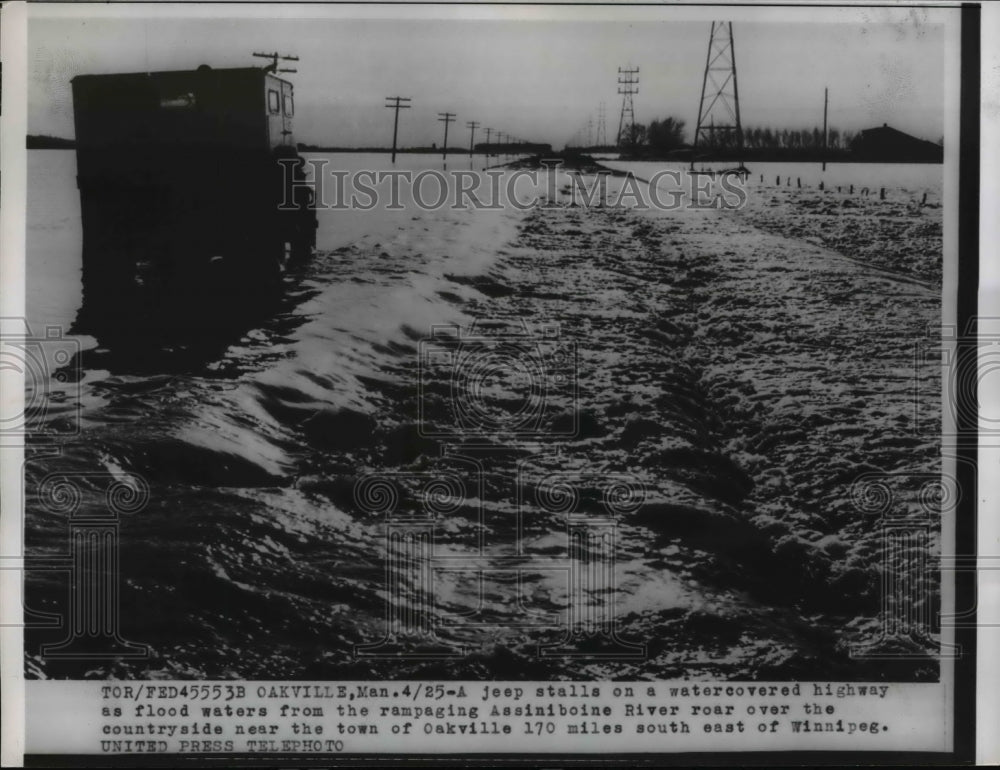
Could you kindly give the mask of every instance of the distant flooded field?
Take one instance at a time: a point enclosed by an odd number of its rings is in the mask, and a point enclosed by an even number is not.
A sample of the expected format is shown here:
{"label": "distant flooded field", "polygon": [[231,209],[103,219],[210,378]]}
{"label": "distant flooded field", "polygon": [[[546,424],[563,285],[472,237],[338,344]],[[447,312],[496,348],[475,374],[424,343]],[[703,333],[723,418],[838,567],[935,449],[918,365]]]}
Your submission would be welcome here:
{"label": "distant flooded field", "polygon": [[[929,200],[940,204],[943,179],[943,166],[939,164],[925,164],[827,163],[825,171],[820,163],[768,163],[748,162],[746,165],[750,172],[747,182],[751,189],[761,186],[777,186],[797,188],[799,184],[807,188],[818,188],[821,182],[827,190],[835,190],[839,185],[845,193],[853,185],[856,194],[866,187],[877,196],[881,187],[887,189],[887,195],[898,198],[908,196],[922,196],[926,191]],[[603,164],[611,168],[627,171],[648,179],[658,172],[668,169],[685,174],[690,167],[690,163],[668,162],[603,160]],[[724,169],[736,165],[721,162],[698,164],[698,168]]]}

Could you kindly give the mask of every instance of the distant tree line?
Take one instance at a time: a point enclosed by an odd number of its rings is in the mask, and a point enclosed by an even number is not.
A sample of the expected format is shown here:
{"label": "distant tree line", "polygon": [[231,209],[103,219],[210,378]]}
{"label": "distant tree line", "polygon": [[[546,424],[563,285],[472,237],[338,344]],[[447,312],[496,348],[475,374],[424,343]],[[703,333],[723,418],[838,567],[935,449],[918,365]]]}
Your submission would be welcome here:
{"label": "distant tree line", "polygon": [[[858,134],[851,131],[829,128],[825,145],[821,127],[791,129],[753,126],[743,128],[743,146],[749,150],[816,150],[825,148],[834,152],[848,150]],[[648,125],[636,123],[629,129],[624,144],[636,149],[645,149],[657,152],[668,152],[693,146],[686,139],[686,122],[673,116],[651,121]],[[710,141],[701,141],[700,146],[720,148],[732,148],[738,145],[735,131],[713,131],[709,128]]]}
{"label": "distant tree line", "polygon": [[685,121],[672,116],[629,127],[620,150],[628,155],[650,159],[669,157],[675,159],[691,157],[767,161],[864,161],[881,160],[916,162],[940,162],[940,140],[935,145],[886,126],[858,132],[832,127],[827,130],[825,139],[822,127],[802,128],[780,128],[765,126],[750,126],[742,128],[742,151],[736,130],[704,128],[696,149],[692,137],[688,142]]}
{"label": "distant tree line", "polygon": [[75,140],[45,135],[33,135],[29,134],[26,138],[26,149],[71,149],[75,148]]}
{"label": "distant tree line", "polygon": [[835,151],[849,149],[856,136],[855,132],[832,128],[828,128],[826,143],[824,144],[822,128],[817,126],[810,129],[778,129],[767,127],[752,127],[744,128],[744,146],[750,149],[820,149],[824,147]]}

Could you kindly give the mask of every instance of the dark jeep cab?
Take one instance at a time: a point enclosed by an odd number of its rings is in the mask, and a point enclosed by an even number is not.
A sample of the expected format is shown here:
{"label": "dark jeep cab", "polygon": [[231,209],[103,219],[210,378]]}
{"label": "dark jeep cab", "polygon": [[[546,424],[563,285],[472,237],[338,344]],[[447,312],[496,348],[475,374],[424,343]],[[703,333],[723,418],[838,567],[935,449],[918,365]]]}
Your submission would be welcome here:
{"label": "dark jeep cab", "polygon": [[264,68],[213,69],[204,65],[197,70],[78,76],[72,82],[77,149],[77,168],[83,226],[83,278],[85,307],[131,304],[138,310],[157,313],[170,300],[206,294],[210,301],[236,302],[278,284],[286,259],[306,257],[315,245],[316,219],[312,190],[306,185],[302,161],[294,144],[294,93],[292,84]]}

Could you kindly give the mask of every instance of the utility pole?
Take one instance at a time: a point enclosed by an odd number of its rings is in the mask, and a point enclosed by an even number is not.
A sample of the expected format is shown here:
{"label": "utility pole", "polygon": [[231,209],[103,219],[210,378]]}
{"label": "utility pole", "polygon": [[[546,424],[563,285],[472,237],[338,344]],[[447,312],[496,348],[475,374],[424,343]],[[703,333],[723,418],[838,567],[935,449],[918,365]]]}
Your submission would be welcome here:
{"label": "utility pole", "polygon": [[607,145],[606,124],[606,106],[604,102],[599,103],[597,135],[597,145],[602,147]]}
{"label": "utility pole", "polygon": [[283,61],[299,61],[299,57],[288,55],[282,55],[277,52],[253,52],[252,55],[254,57],[270,59],[272,63],[264,68],[265,72],[278,73],[276,72],[289,73],[296,73],[297,69],[287,69],[289,68],[278,69],[278,63],[279,59]]}
{"label": "utility pole", "polygon": [[438,113],[440,122],[444,122],[445,126],[444,135],[443,158],[447,158],[447,140],[449,123],[453,121],[455,117],[455,113],[445,112],[443,113]]}
{"label": "utility pole", "polygon": [[475,121],[470,121],[466,124],[470,131],[470,157],[473,157],[474,153],[474,136],[475,130],[480,124]]}
{"label": "utility pole", "polygon": [[395,110],[392,150],[391,161],[395,164],[397,145],[398,121],[399,110],[410,108],[410,104],[403,104],[403,102],[411,102],[410,98],[396,96],[394,97],[386,97],[387,102],[385,106]]}
{"label": "utility pole", "polygon": [[823,125],[823,159],[822,170],[826,171],[826,161],[828,150],[828,135],[827,124],[828,102],[828,88],[824,88],[824,102]]}
{"label": "utility pole", "polygon": [[490,136],[494,129],[487,127],[485,130],[487,135],[486,144],[486,155],[488,159],[490,156]]}
{"label": "utility pole", "polygon": [[[639,75],[639,67],[623,69],[619,67],[618,72],[618,93],[623,96],[617,140],[618,146],[624,146],[626,135],[630,141],[634,139],[634,127],[635,121],[633,95],[638,93]],[[627,124],[627,134],[623,133],[626,129]]]}

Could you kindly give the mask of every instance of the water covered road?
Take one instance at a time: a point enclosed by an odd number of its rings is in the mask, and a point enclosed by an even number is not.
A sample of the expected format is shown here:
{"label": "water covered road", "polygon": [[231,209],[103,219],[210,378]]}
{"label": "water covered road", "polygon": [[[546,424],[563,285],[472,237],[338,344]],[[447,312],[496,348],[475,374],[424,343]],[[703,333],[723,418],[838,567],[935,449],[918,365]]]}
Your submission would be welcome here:
{"label": "water covered road", "polygon": [[[910,422],[914,377],[932,385],[937,368],[913,369],[914,344],[941,313],[935,289],[872,269],[816,245],[763,233],[727,211],[644,212],[576,207],[518,212],[421,212],[322,252],[290,282],[287,308],[194,371],[90,373],[83,386],[82,439],[27,464],[29,547],[42,554],[65,550],[66,517],[37,492],[51,472],[137,474],[149,483],[148,503],[120,523],[121,631],[128,640],[149,645],[151,657],[100,663],[43,659],[29,650],[29,670],[41,675],[295,679],[383,678],[829,678],[937,677],[934,665],[852,660],[849,647],[879,636],[881,518],[851,493],[863,473],[890,473],[905,505],[920,513],[923,478],[939,469],[935,437],[915,435]],[[34,611],[55,612],[66,602],[65,578],[47,573],[29,577],[29,603]],[[104,506],[100,484],[86,482],[81,508]],[[51,641],[54,632],[34,631],[29,640]]]}

